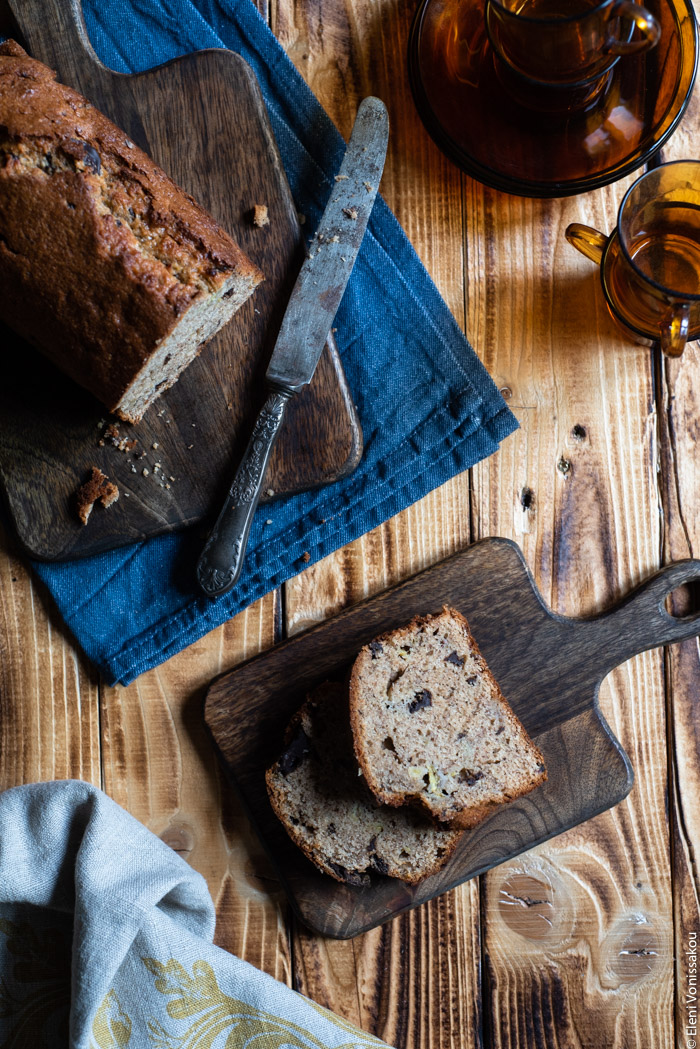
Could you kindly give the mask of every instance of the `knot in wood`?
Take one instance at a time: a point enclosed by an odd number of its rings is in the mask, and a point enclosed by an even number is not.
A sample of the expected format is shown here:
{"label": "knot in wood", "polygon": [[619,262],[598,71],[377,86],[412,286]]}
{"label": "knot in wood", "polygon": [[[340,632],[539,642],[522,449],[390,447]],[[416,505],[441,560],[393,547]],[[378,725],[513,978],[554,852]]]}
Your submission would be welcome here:
{"label": "knot in wood", "polygon": [[651,975],[667,952],[651,920],[643,914],[627,915],[618,925],[609,940],[607,966],[614,977],[616,985],[634,983]]}
{"label": "knot in wood", "polygon": [[500,915],[510,928],[519,935],[532,940],[539,940],[550,938],[557,916],[555,906],[554,889],[547,879],[532,876],[523,872],[513,872],[501,885],[498,896],[498,907]]}
{"label": "knot in wood", "polygon": [[171,824],[161,835],[161,840],[174,851],[185,858],[192,852],[195,844],[195,838],[192,829],[185,824]]}

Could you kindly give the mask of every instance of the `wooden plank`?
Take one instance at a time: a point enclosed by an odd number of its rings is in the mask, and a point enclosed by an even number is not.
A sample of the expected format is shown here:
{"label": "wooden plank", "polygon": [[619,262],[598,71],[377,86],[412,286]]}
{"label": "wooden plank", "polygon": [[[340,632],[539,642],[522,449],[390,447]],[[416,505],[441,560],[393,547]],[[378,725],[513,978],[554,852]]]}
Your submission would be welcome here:
{"label": "wooden plank", "polygon": [[[676,978],[676,1046],[680,1049],[692,1049],[691,1042],[697,1042],[697,988],[698,962],[695,950],[700,923],[700,888],[696,860],[700,846],[700,734],[695,709],[700,688],[700,653],[697,645],[688,642],[668,648],[666,655],[670,773],[669,801],[672,844]],[[666,560],[700,550],[700,513],[697,496],[700,474],[698,468],[696,431],[700,408],[700,343],[689,344],[680,360],[658,357],[659,449],[661,492],[664,520],[664,556]],[[697,158],[700,147],[700,97],[696,89],[685,118],[658,161]],[[690,587],[675,594],[671,605],[674,614],[681,615],[698,610],[698,587]],[[700,4],[695,4],[696,15],[700,13]]]}
{"label": "wooden plank", "polygon": [[[650,353],[622,341],[601,302],[597,271],[566,244],[562,231],[574,219],[609,230],[628,181],[567,201],[529,201],[501,196],[470,184],[467,231],[471,327],[480,333],[485,364],[509,394],[522,428],[496,455],[473,470],[476,534],[498,534],[518,539],[542,593],[556,612],[585,616],[611,603],[621,591],[658,566],[661,531],[656,485],[656,419]],[[494,1046],[595,1045],[671,1046],[673,1028],[672,904],[665,805],[665,733],[662,653],[654,651],[630,661],[608,678],[601,691],[601,709],[631,758],[638,779],[630,797],[617,808],[490,873],[484,880],[485,985],[490,989],[484,1007]],[[487,252],[491,262],[486,282],[476,265]]]}
{"label": "wooden plank", "polygon": [[231,790],[219,770],[202,718],[203,693],[211,678],[274,643],[277,595],[271,594],[152,671],[141,676],[128,687],[102,688],[102,744],[105,791],[203,874],[217,907],[216,942],[283,981],[289,979],[290,963],[282,897],[257,838],[250,829]]}
{"label": "wooden plank", "polygon": [[[347,137],[361,97],[372,92],[388,105],[391,127],[389,151],[381,189],[458,320],[464,322],[461,174],[438,152],[420,123],[412,104],[404,60],[413,5],[345,0],[330,7],[319,0],[277,0],[271,6],[273,30],[342,133]],[[481,1041],[478,893],[469,884],[383,928],[348,943],[315,939],[298,927],[294,939],[295,987],[396,1046],[425,1045],[470,1049]],[[296,632],[448,555],[469,542],[469,477],[465,474],[285,585],[287,631]]]}
{"label": "wooden plank", "polygon": [[33,577],[28,565],[20,556],[13,538],[0,530],[0,790],[35,781],[74,778],[100,784],[99,747],[99,692],[97,676],[77,650],[41,583]]}
{"label": "wooden plank", "polygon": [[480,930],[478,921],[479,903],[478,884],[475,880],[438,899],[371,932],[350,941],[337,941],[315,937],[298,927],[294,941],[295,985],[313,990],[314,999],[349,1019],[363,1029],[379,1035],[393,1046],[429,1046],[444,1049],[468,1049],[481,1044]]}

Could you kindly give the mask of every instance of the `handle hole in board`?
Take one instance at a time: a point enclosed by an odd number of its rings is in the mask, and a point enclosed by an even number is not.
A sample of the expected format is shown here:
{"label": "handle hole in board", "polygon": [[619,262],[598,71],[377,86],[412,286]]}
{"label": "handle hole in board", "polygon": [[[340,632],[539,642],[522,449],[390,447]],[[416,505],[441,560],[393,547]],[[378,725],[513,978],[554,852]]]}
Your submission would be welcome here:
{"label": "handle hole in board", "polygon": [[666,612],[673,618],[680,620],[689,619],[700,613],[700,578],[680,585],[667,595],[664,604]]}

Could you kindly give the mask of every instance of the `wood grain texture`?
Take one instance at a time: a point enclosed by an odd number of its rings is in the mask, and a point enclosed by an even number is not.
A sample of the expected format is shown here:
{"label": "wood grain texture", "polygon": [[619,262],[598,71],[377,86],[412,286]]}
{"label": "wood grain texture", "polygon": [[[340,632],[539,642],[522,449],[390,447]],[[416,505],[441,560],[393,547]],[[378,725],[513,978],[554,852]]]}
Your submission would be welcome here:
{"label": "wood grain texture", "polygon": [[[567,246],[562,233],[575,218],[609,231],[629,180],[573,200],[544,202],[505,198],[472,184],[467,235],[479,254],[470,256],[470,318],[481,335],[484,361],[501,386],[507,388],[522,429],[493,457],[473,470],[475,527],[478,535],[510,535],[519,541],[546,601],[560,614],[590,614],[660,563],[662,537],[656,477],[657,419],[650,353],[626,343],[613,326],[600,295],[597,271]],[[628,662],[606,680],[599,696],[603,713],[628,754],[638,779],[630,797],[618,808],[536,850],[534,857],[490,873],[484,881],[484,947],[489,957],[487,1022],[493,1046],[598,1045],[671,1046],[673,1037],[672,904],[666,803],[663,656],[654,652]],[[574,906],[574,924],[564,950],[558,939],[540,940],[524,927],[492,919],[497,913],[527,911],[539,897],[549,899],[554,912]],[[648,957],[653,963],[623,980],[629,947],[616,947],[619,932],[638,920],[640,928],[655,930]],[[530,884],[539,864],[561,873],[565,883],[552,891]],[[476,260],[488,253],[487,279]]]}
{"label": "wood grain texture", "polygon": [[128,687],[102,688],[102,755],[105,791],[204,874],[217,907],[216,942],[280,979],[289,980],[290,963],[281,894],[261,848],[219,770],[202,719],[203,690],[211,677],[273,644],[277,597],[270,595],[164,664],[140,677]]}
{"label": "wood grain texture", "polygon": [[[183,57],[157,70],[130,77],[109,72],[96,61],[76,30],[55,38],[51,10],[70,11],[70,0],[56,0],[41,18],[31,3],[21,3],[16,13],[27,29],[32,53],[56,65],[60,78],[81,90],[217,218],[267,278],[224,329],[136,425],[121,424],[119,437],[136,443],[131,451],[120,450],[108,441],[99,446],[107,415],[104,407],[15,338],[4,357],[0,382],[0,409],[5,420],[0,437],[0,472],[21,541],[34,556],[50,559],[83,556],[192,524],[217,513],[263,401],[263,376],[304,251],[304,240],[259,88],[250,67],[238,56],[220,49]],[[313,381],[290,402],[280,439],[273,453],[264,488],[279,495],[333,481],[353,470],[361,455],[362,435],[332,335]],[[75,493],[95,464],[118,484],[124,497],[107,514],[97,510],[86,528],[80,523],[74,506]],[[254,227],[250,213],[255,202],[267,204],[271,223],[263,229]]]}
{"label": "wood grain texture", "polygon": [[41,583],[32,576],[12,537],[0,530],[0,791],[20,784],[43,780],[78,778],[100,785],[99,684],[97,674],[88,665],[68,634]]}
{"label": "wood grain texture", "polygon": [[[665,662],[670,770],[669,801],[672,842],[672,874],[674,891],[676,1047],[687,1049],[691,1040],[697,1041],[697,1027],[691,1018],[697,1015],[697,979],[697,954],[692,954],[700,927],[700,886],[697,863],[700,846],[700,730],[697,713],[697,699],[700,692],[700,651],[697,645],[688,642],[669,648]],[[700,518],[697,495],[700,478],[697,454],[698,422],[700,415],[700,343],[689,343],[680,360],[658,358],[657,391],[659,406],[659,454],[664,530],[664,558],[669,559],[681,552],[700,551]],[[700,147],[700,97],[696,89],[685,120],[659,157],[659,162],[697,158]],[[698,589],[686,587],[673,596],[672,608],[679,614],[698,607]],[[700,13],[700,5],[695,4],[696,15]]]}

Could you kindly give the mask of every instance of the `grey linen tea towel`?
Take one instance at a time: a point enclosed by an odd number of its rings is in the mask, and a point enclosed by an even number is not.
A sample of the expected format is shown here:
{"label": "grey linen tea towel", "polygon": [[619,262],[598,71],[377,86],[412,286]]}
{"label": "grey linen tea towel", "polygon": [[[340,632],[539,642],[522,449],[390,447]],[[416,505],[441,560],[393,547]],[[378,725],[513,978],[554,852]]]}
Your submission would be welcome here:
{"label": "grey linen tea towel", "polygon": [[0,794],[0,1046],[9,1049],[201,1049],[386,1049],[385,1043],[365,1033],[238,958],[213,945],[215,910],[205,882],[186,862],[97,788],[84,782],[62,781],[17,787]]}

